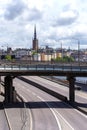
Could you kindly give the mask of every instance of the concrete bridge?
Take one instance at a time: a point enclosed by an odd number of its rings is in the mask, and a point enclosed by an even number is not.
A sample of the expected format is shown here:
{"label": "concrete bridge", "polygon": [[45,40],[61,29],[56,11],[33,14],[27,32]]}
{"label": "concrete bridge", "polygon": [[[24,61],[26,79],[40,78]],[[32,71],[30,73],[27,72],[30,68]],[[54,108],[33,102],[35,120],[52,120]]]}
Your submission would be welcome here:
{"label": "concrete bridge", "polygon": [[14,90],[13,83],[13,79],[18,76],[26,76],[24,75],[32,76],[30,75],[37,76],[35,75],[40,76],[66,76],[66,77],[69,82],[69,98],[70,102],[74,102],[75,100],[75,91],[74,93],[75,88],[74,83],[75,85],[75,78],[78,77],[87,77],[87,66],[83,65],[79,66],[80,65],[72,65],[72,66],[68,64],[69,65],[55,64],[37,64],[23,65],[19,64],[21,65],[1,65],[0,68],[0,76],[5,76],[4,80],[5,92],[5,102],[8,103],[13,102]]}

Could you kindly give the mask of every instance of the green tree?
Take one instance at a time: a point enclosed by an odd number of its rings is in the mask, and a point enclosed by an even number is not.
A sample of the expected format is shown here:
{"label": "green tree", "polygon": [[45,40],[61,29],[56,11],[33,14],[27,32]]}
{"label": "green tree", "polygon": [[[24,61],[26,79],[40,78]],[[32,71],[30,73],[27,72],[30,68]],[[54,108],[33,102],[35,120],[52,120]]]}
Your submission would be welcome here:
{"label": "green tree", "polygon": [[57,62],[73,62],[74,60],[74,58],[73,57],[65,56],[63,57],[58,57],[54,60]]}
{"label": "green tree", "polygon": [[5,58],[6,60],[11,61],[11,55],[6,55]]}

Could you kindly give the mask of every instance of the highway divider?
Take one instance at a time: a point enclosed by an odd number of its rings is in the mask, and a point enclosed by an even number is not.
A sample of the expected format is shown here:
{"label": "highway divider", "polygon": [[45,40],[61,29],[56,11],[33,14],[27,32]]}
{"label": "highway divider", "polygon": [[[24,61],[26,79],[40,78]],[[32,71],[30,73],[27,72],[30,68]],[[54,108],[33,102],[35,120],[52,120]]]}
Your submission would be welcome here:
{"label": "highway divider", "polygon": [[68,101],[66,96],[64,96],[54,91],[43,86],[37,83],[23,77],[16,77],[19,79],[25,82],[27,82],[27,83],[32,85],[40,89],[53,96],[63,101],[67,102]]}

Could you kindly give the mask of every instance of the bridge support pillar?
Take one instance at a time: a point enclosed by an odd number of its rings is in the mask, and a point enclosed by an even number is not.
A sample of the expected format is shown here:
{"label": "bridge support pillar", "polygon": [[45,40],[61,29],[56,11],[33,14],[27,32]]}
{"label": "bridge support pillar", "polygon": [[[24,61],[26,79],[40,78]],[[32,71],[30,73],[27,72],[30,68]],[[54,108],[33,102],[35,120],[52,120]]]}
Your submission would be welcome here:
{"label": "bridge support pillar", "polygon": [[11,76],[7,76],[4,78],[5,88],[5,103],[12,103],[13,101],[13,86],[12,88],[13,84],[13,81],[11,80],[13,80]]}
{"label": "bridge support pillar", "polygon": [[74,76],[68,76],[67,79],[69,82],[69,100],[70,102],[74,102],[75,100],[75,80],[76,80]]}

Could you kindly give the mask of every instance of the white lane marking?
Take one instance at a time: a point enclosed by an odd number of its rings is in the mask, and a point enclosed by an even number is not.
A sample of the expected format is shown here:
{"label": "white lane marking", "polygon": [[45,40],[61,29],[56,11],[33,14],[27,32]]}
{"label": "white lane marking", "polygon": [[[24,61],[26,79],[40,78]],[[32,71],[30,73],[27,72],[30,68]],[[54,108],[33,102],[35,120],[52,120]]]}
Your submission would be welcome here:
{"label": "white lane marking", "polygon": [[[32,119],[32,115],[30,109],[28,109],[28,110],[30,117],[30,130],[34,130],[31,128],[33,128],[33,124],[32,121],[33,123]],[[25,97],[21,95],[22,98],[26,103],[27,101]],[[25,105],[26,105],[26,104],[25,103]]]}
{"label": "white lane marking", "polygon": [[[72,107],[72,106],[68,104],[69,106],[79,113],[81,115],[86,118],[87,118],[87,116],[76,109]],[[33,95],[37,96],[36,95],[35,93],[33,94],[33,92],[31,92]],[[27,88],[27,92],[28,90],[30,93],[30,89],[29,91]],[[67,106],[67,103],[63,102],[66,104]],[[68,122],[67,121],[67,123],[68,123]],[[72,126],[71,125],[71,127],[72,127]]]}
{"label": "white lane marking", "polygon": [[[59,112],[54,109],[56,111],[54,112],[58,112],[57,113],[65,122],[72,130],[74,130],[74,129],[65,119]],[[39,96],[34,93],[34,97],[35,96],[37,96],[40,100],[45,101],[44,99],[43,99]],[[61,130],[61,126],[59,122],[59,119],[58,121],[59,129]],[[47,103],[46,102],[47,106],[51,109],[50,110],[53,109],[49,107],[52,107]],[[30,93],[30,90],[26,90],[29,91]],[[31,92],[32,93],[33,95],[33,92]],[[58,119],[57,116],[56,118]],[[25,89],[26,89],[26,88],[25,87]],[[52,111],[53,111],[54,110],[52,110]],[[56,114],[55,113],[55,115],[56,115]]]}
{"label": "white lane marking", "polygon": [[[65,121],[68,125],[69,126],[73,129],[71,130],[75,130],[74,129],[65,119],[56,109],[53,110]],[[86,115],[82,113],[76,109],[69,105],[71,108],[72,108],[78,113],[82,116],[86,118],[87,118],[87,115]],[[67,103],[64,102],[64,104],[68,105],[67,104]],[[38,96],[36,96],[39,98],[42,98]],[[50,104],[49,106],[51,107]]]}
{"label": "white lane marking", "polygon": [[[53,114],[57,122],[57,124],[59,128],[59,130],[62,130],[60,123],[55,113],[52,108],[51,109],[48,103],[45,104],[49,107],[49,108]],[[30,92],[31,91],[27,89],[28,92],[32,93],[32,94],[40,99],[40,100],[44,101],[46,100],[44,100],[40,97],[35,94],[34,92]],[[20,97],[24,98],[25,102],[27,100],[22,96]],[[30,130],[32,130],[31,128]]]}
{"label": "white lane marking", "polygon": [[[86,118],[87,118],[87,116],[79,111],[68,104],[71,108],[72,108],[81,115]],[[64,118],[65,123],[66,121],[68,125],[74,130],[74,128],[72,128],[72,126],[67,122],[63,116],[61,116],[60,112],[59,115],[60,115],[63,120]],[[67,106],[67,103],[63,102],[66,104]],[[32,91],[31,93],[33,94]],[[27,91],[29,91],[28,89]],[[39,97],[38,95],[37,97]],[[26,88],[25,87],[25,89],[26,89]],[[35,93],[35,95],[36,95],[36,94]],[[57,113],[58,113],[58,112],[57,111]]]}
{"label": "white lane marking", "polygon": [[[82,116],[86,118],[87,118],[87,115],[86,115],[81,112],[70,105],[68,103],[68,107],[69,106],[72,108],[78,113]],[[67,103],[63,102],[63,103],[67,105]]]}
{"label": "white lane marking", "polygon": [[[87,99],[87,97],[84,96],[87,96],[87,95],[81,95],[81,93],[76,93],[76,95],[85,99]],[[83,93],[82,92],[82,94],[83,94]]]}
{"label": "white lane marking", "polygon": [[[39,78],[39,81],[41,79],[41,82],[44,83],[43,79],[44,80],[46,80],[47,82],[46,82],[49,86],[51,81],[52,82],[51,85],[52,83],[55,84],[54,87],[62,90],[67,92],[69,88],[64,86],[64,85],[59,84],[50,80],[49,80],[47,81],[47,79],[42,78],[40,77],[38,77],[35,79]],[[87,97],[86,97],[82,95],[80,94],[82,93],[76,93],[77,96],[87,99]]]}
{"label": "white lane marking", "polygon": [[8,125],[10,129],[11,130],[12,130],[12,128],[9,120],[8,115],[6,111],[6,109],[4,109],[5,114],[7,119]]}
{"label": "white lane marking", "polygon": [[[65,118],[55,109],[53,109],[54,111],[55,112],[60,116],[69,127],[73,130],[75,129],[65,120]],[[39,98],[43,101],[45,101],[45,100],[38,96],[37,97]],[[47,103],[46,103],[49,107],[51,109],[50,107],[52,106],[50,105]]]}
{"label": "white lane marking", "polygon": [[[76,109],[74,107],[74,110],[78,112],[78,113],[86,118],[87,118],[87,115],[86,115],[82,113]],[[54,86],[58,88],[59,86],[64,86],[62,87],[60,87],[63,89],[61,90],[65,89],[63,87],[64,87],[66,86],[58,84],[57,84],[58,86]],[[78,94],[77,92],[76,94],[77,96],[87,99],[87,98],[83,96]],[[69,88],[66,88],[66,92],[67,90]],[[69,106],[73,108],[73,107],[69,105]],[[64,103],[66,104],[65,101]],[[53,83],[54,83],[54,82],[53,81]]]}
{"label": "white lane marking", "polygon": [[74,129],[65,119],[55,108],[54,110],[64,121],[72,130],[74,130]]}
{"label": "white lane marking", "polygon": [[75,109],[75,111],[76,111],[81,115],[86,118],[87,118],[87,115],[86,115]]}
{"label": "white lane marking", "polygon": [[40,100],[46,103],[46,105],[47,105],[53,114],[56,120],[57,124],[59,128],[59,130],[62,130],[59,120],[56,115],[53,109],[49,107],[51,106],[49,104],[45,102],[44,98],[43,100],[40,96],[37,96]]}
{"label": "white lane marking", "polygon": [[31,93],[35,96],[37,95],[33,92]]}

